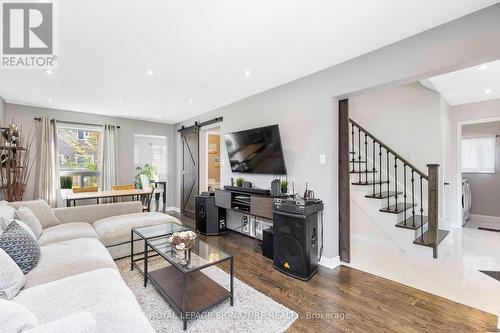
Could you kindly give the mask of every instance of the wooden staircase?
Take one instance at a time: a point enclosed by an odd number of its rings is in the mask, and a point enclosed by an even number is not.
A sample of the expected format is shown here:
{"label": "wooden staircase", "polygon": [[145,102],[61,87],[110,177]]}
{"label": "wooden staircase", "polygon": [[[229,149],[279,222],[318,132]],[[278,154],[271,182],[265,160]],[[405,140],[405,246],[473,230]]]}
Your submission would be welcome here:
{"label": "wooden staircase", "polygon": [[438,228],[438,164],[428,164],[428,174],[421,171],[354,121],[349,118],[350,130],[349,151],[350,164],[351,186],[365,186],[367,193],[363,196],[367,200],[378,200],[381,207],[378,212],[397,216],[395,227],[414,232],[415,236],[414,244],[433,248],[433,257],[437,258],[439,245],[449,232]]}

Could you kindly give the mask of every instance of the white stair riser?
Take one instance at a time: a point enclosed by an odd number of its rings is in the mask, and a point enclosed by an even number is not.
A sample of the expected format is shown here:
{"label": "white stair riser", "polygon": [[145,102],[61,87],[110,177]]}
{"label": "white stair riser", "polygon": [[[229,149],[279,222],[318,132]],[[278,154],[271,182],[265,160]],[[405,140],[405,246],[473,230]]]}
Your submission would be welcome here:
{"label": "white stair riser", "polygon": [[[403,220],[404,214],[393,214],[380,212],[379,209],[387,206],[387,199],[383,200],[377,199],[365,198],[367,191],[366,186],[359,186],[351,185],[351,200],[355,200],[360,207],[362,207],[365,211],[372,219],[399,247],[405,251],[409,251],[421,253],[424,255],[429,255],[432,251],[432,249],[412,244],[413,242],[421,233],[420,229],[414,230],[396,227],[396,224]],[[395,202],[395,198],[390,198],[391,205]],[[408,210],[407,217],[411,217],[411,210]],[[424,233],[427,228],[427,224],[424,224]],[[366,223],[372,223],[372,221],[366,221]]]}

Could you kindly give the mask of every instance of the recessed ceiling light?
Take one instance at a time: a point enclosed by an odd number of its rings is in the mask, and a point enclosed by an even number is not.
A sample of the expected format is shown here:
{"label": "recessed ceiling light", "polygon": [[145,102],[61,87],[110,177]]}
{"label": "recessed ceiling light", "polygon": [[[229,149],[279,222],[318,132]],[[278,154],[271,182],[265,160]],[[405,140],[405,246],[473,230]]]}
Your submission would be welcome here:
{"label": "recessed ceiling light", "polygon": [[245,70],[243,73],[244,76],[246,77],[250,77],[251,75],[251,71],[249,70]]}
{"label": "recessed ceiling light", "polygon": [[148,70],[147,69],[146,74],[150,76],[154,76],[154,72],[152,70]]}
{"label": "recessed ceiling light", "polygon": [[483,91],[487,94],[489,94],[493,91],[490,89],[485,89],[485,91]]}
{"label": "recessed ceiling light", "polygon": [[122,104],[125,102],[122,100],[120,100],[119,103]]}
{"label": "recessed ceiling light", "polygon": [[55,101],[53,99],[49,99],[48,101],[49,103],[53,103]]}
{"label": "recessed ceiling light", "polygon": [[44,71],[46,72],[45,73],[50,75],[55,73],[51,70],[49,69],[48,69]]}
{"label": "recessed ceiling light", "polygon": [[194,99],[192,97],[190,100],[189,98],[189,103],[192,104],[194,103]]}
{"label": "recessed ceiling light", "polygon": [[482,71],[488,69],[488,65],[484,64],[480,66],[479,65],[478,70]]}

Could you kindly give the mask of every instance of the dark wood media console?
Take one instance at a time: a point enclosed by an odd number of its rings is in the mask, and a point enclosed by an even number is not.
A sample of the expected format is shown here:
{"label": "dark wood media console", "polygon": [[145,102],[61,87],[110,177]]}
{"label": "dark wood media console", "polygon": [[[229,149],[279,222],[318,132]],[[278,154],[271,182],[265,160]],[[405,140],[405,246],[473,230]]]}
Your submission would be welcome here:
{"label": "dark wood media console", "polygon": [[246,214],[273,220],[273,197],[267,195],[247,192],[245,191],[232,190],[225,189],[215,191],[215,205],[219,207],[240,212]]}

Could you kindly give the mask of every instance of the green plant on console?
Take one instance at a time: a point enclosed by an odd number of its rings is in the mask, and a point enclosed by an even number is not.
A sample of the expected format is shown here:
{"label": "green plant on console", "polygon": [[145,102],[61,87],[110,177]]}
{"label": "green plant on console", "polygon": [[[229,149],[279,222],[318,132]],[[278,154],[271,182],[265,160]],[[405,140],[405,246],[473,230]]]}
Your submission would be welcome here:
{"label": "green plant on console", "polygon": [[286,180],[282,180],[280,183],[281,192],[282,194],[286,194],[288,191],[288,181]]}
{"label": "green plant on console", "polygon": [[142,167],[136,167],[135,185],[137,189],[138,188],[142,189],[142,184],[140,179],[140,175],[146,175],[150,180],[155,178],[157,174],[157,170],[155,166],[148,164],[146,164]]}
{"label": "green plant on console", "polygon": [[241,177],[239,177],[236,179],[236,183],[238,187],[242,187],[243,185],[244,179]]}

